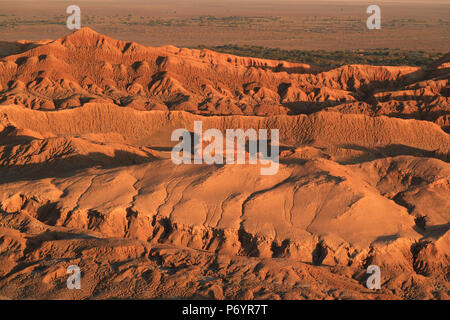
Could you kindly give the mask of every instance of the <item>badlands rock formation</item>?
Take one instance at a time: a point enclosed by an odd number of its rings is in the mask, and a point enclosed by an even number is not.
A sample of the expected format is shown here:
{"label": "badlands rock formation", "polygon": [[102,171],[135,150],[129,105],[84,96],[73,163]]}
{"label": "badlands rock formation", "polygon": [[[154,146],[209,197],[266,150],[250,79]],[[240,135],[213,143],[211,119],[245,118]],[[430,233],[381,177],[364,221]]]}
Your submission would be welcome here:
{"label": "badlands rock formation", "polygon": [[[427,68],[397,67],[345,66],[332,70],[320,70],[309,65],[240,57],[212,52],[168,47],[153,48],[107,38],[89,29],[83,29],[56,41],[10,44],[0,52],[0,184],[0,296],[4,298],[94,298],[339,299],[449,299],[450,211],[450,125],[449,80],[450,54]],[[260,165],[174,165],[170,158],[172,131],[181,127],[192,131],[194,121],[202,121],[204,129],[280,129],[280,170],[274,176],[260,176]],[[382,289],[374,292],[365,288],[367,266],[374,264],[382,269]],[[82,268],[82,290],[68,290],[66,269],[74,264]]]}

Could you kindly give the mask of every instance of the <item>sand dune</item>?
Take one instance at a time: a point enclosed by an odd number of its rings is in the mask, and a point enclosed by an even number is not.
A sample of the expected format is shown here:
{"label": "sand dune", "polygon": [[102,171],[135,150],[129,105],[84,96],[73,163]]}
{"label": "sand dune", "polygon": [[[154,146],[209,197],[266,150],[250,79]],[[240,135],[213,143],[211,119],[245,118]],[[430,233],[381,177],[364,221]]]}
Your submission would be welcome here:
{"label": "sand dune", "polygon": [[[169,47],[153,48],[110,39],[85,28],[64,38],[17,49],[0,61],[0,296],[7,298],[179,298],[254,299],[449,299],[450,141],[449,135],[448,56],[425,69],[402,67],[345,66],[334,70],[319,70],[308,65],[240,57],[212,52]],[[194,121],[202,121],[203,129],[280,129],[280,169],[274,176],[260,176],[260,165],[174,165],[170,159],[171,133],[180,127],[192,131]],[[79,264],[84,273],[82,290],[69,292],[65,289],[66,267]],[[372,263],[382,268],[383,287],[375,293],[365,288],[365,269]]]}

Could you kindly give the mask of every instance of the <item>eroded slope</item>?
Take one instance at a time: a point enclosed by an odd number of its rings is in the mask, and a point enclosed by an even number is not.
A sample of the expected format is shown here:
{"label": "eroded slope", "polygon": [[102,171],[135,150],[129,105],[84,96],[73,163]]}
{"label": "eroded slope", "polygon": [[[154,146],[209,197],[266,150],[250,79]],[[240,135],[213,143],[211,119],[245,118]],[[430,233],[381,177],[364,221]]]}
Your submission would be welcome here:
{"label": "eroded slope", "polygon": [[[8,47],[0,63],[0,289],[1,298],[181,298],[276,299],[449,299],[450,139],[448,133],[448,102],[449,55],[425,69],[402,67],[346,66],[332,70],[319,70],[308,65],[249,58],[173,47],[154,48],[110,39],[85,28],[62,39]],[[223,133],[228,129],[279,129],[281,150],[278,174],[262,177],[259,165],[175,165],[170,159],[171,133],[180,127],[192,131],[195,121],[202,121],[203,131],[214,127]],[[366,268],[373,263],[382,268],[382,289],[373,293],[365,288]],[[67,266],[76,264],[84,271],[81,291],[68,291],[65,285]]]}
{"label": "eroded slope", "polygon": [[52,42],[45,42],[25,52],[4,57],[0,62],[0,103],[5,104],[16,104],[35,109],[52,110],[79,107],[89,102],[105,102],[123,106],[128,106],[141,110],[182,110],[205,115],[266,115],[311,113],[330,108],[346,113],[362,113],[370,115],[387,115],[396,117],[421,119],[435,122],[447,131],[449,124],[449,55],[425,69],[414,67],[393,67],[357,65],[345,66],[331,70],[320,70],[310,65],[221,54],[206,50],[194,50],[171,47],[147,47],[131,42],[118,41],[98,34],[86,27],[74,33]]}

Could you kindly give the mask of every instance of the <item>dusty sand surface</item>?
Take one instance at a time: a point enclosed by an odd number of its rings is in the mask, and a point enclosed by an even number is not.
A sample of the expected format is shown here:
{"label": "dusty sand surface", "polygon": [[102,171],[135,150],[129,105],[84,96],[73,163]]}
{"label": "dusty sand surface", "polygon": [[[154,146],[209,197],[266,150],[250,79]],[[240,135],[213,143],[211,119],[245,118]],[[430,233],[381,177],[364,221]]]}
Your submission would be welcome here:
{"label": "dusty sand surface", "polygon": [[[220,1],[210,0],[79,0],[75,3],[81,8],[82,26],[92,28],[105,35],[126,41],[133,41],[152,46],[173,45],[183,47],[194,47],[200,45],[212,46],[225,44],[252,45],[277,48],[310,50],[319,49],[331,51],[335,50],[381,48],[446,52],[450,51],[450,3],[444,0],[402,1],[385,0],[376,2],[380,6],[382,15],[382,30],[367,30],[366,21],[369,16],[366,12],[368,6],[375,3],[369,0],[227,0]],[[39,40],[60,38],[66,34],[66,8],[73,3],[62,0],[2,0],[0,15],[0,39],[11,41],[19,39]]]}
{"label": "dusty sand surface", "polygon": [[[108,298],[325,299],[449,299],[450,209],[450,109],[449,96],[450,54],[427,68],[353,65],[325,71],[313,66],[172,47],[148,47],[132,42],[117,41],[86,28],[54,41],[24,42],[2,46],[0,65],[0,297],[16,299],[35,298],[103,299]],[[170,160],[171,132],[178,128],[193,130],[194,121],[202,121],[204,129],[279,129],[281,150],[279,172],[272,176],[261,176],[260,165],[176,165]],[[365,286],[367,266],[375,264],[382,269],[382,289],[370,291]],[[82,290],[68,290],[66,268],[77,264],[82,270]]]}

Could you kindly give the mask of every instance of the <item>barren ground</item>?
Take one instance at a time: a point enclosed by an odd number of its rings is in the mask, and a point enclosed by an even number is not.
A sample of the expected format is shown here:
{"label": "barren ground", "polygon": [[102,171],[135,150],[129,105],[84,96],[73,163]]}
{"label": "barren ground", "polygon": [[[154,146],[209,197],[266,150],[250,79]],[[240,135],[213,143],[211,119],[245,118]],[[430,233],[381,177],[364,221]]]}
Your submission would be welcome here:
{"label": "barren ground", "polygon": [[[449,299],[450,141],[450,54],[424,67],[351,65],[328,69],[306,64],[238,56],[209,50],[181,49],[174,46],[153,47],[137,43],[135,30],[112,32],[122,38],[132,33],[135,37],[122,42],[85,28],[69,35],[59,26],[7,26],[4,39],[33,38],[64,33],[55,40],[9,42],[1,44],[0,73],[0,297],[6,299],[203,298],[230,299]],[[203,129],[279,129],[281,150],[278,174],[262,177],[259,165],[178,165],[170,161],[172,131],[182,127],[192,132],[194,121],[202,121]],[[382,271],[382,290],[372,291],[365,287],[368,265],[379,265]],[[78,265],[82,271],[82,290],[67,290],[67,266]],[[148,42],[161,44],[168,40],[156,30],[160,40],[141,34]],[[5,0],[3,19],[10,19],[12,4]],[[191,15],[187,7],[177,6],[177,14]],[[173,38],[169,42],[182,45],[184,40]],[[222,26],[212,27],[211,39]],[[99,23],[99,30],[108,30],[108,25]],[[416,48],[427,43],[410,42]],[[449,42],[441,41],[444,51]],[[445,37],[433,31],[433,37]]]}

